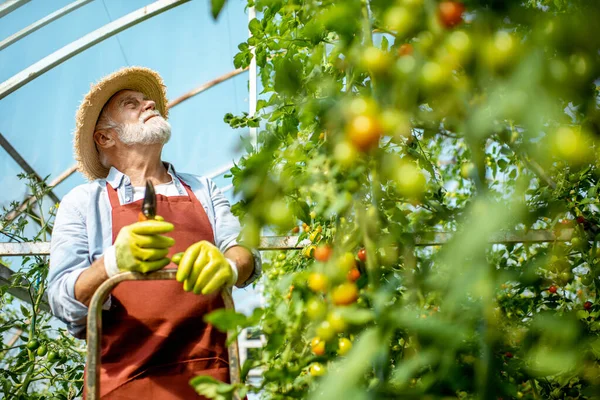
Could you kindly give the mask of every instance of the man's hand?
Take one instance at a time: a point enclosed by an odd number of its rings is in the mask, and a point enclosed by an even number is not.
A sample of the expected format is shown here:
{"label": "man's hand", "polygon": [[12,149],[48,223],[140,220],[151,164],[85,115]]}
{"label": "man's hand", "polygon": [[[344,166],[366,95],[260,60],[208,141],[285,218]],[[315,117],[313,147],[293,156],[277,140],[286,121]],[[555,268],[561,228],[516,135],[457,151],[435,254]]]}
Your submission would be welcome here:
{"label": "man's hand", "polygon": [[[183,254],[180,261],[176,277],[178,282],[183,282],[183,287],[186,292],[192,290],[196,294],[209,294],[214,292],[224,286],[232,286],[237,279],[237,269],[234,263],[226,258],[214,245],[207,241],[200,241],[190,246]],[[174,262],[178,261],[174,257]]]}
{"label": "man's hand", "polygon": [[117,237],[114,244],[117,268],[121,271],[133,271],[146,273],[158,270],[169,264],[170,260],[166,257],[170,247],[174,245],[174,239],[161,235],[173,230],[174,226],[170,223],[166,222],[159,217],[157,219],[137,222],[122,228]]}

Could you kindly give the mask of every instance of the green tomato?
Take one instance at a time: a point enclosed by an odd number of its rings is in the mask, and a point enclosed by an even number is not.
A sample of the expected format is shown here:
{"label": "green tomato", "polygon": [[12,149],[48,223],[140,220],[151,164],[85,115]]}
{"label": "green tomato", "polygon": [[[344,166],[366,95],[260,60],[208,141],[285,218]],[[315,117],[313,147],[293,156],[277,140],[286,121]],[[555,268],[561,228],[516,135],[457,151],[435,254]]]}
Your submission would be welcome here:
{"label": "green tomato", "polygon": [[326,307],[324,302],[318,299],[313,297],[308,302],[306,306],[306,310],[308,317],[312,320],[318,320],[324,317],[326,313]]}
{"label": "green tomato", "polygon": [[316,331],[317,335],[325,341],[329,341],[330,340],[335,336],[335,331],[333,327],[331,325],[329,321],[323,321],[319,326]]}
{"label": "green tomato", "polygon": [[38,340],[34,339],[31,340],[30,339],[26,346],[28,349],[33,351],[37,349],[38,348],[40,344]]}
{"label": "green tomato", "polygon": [[37,354],[38,356],[42,356],[46,355],[47,351],[47,347],[45,345],[41,345],[37,350]]}
{"label": "green tomato", "polygon": [[563,271],[559,273],[558,278],[559,281],[563,286],[569,283],[573,280],[573,273],[570,271]]}
{"label": "green tomato", "polygon": [[594,278],[591,272],[581,276],[581,281],[583,285],[588,286],[592,284],[594,279]]}
{"label": "green tomato", "polygon": [[47,355],[47,358],[50,363],[53,363],[57,361],[61,358],[58,352],[54,351],[50,351]]}

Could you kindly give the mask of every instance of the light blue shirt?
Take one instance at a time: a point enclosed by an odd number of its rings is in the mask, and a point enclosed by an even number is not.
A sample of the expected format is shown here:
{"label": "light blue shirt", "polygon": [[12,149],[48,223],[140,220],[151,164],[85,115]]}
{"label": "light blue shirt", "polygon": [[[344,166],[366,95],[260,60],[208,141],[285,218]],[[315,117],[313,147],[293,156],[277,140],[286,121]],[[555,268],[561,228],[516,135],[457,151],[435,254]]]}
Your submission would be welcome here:
{"label": "light blue shirt", "polygon": [[[133,202],[133,188],[129,177],[112,167],[106,179],[99,179],[76,187],[63,198],[58,209],[52,232],[48,295],[50,306],[54,315],[66,324],[70,333],[77,337],[83,337],[86,326],[88,307],[76,300],[74,293],[75,284],[80,274],[102,255],[107,248],[112,245],[112,224],[111,205],[107,194],[106,183],[117,190],[118,197],[121,204]],[[212,180],[191,174],[177,173],[171,164],[165,163],[180,195],[188,195],[181,181],[185,182],[191,189],[204,208],[214,233],[215,245],[223,252],[238,244],[237,239],[240,232],[240,223],[230,210],[230,204]],[[253,250],[255,266],[253,274],[243,286],[248,286],[261,274],[261,265],[260,254]],[[104,305],[109,306],[110,297]]]}

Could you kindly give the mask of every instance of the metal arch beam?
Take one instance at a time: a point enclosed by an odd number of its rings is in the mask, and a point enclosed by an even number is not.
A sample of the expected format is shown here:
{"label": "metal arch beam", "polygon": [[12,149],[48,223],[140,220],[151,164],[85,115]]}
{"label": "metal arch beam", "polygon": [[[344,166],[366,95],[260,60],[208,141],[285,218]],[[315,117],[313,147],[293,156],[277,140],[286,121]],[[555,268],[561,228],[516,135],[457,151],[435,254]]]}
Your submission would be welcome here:
{"label": "metal arch beam", "polygon": [[31,0],[9,0],[0,5],[0,18],[4,16],[30,1]]}
{"label": "metal arch beam", "polygon": [[[12,287],[8,289],[8,292],[15,297],[27,303],[31,304],[31,297],[28,290],[25,288],[29,286],[29,281],[22,279],[19,286]],[[13,281],[13,275],[15,274],[12,270],[0,263],[0,286],[10,285]],[[40,309],[49,312],[50,308],[48,304],[48,299],[47,294],[44,294],[42,301],[40,303]]]}
{"label": "metal arch beam", "polygon": [[94,31],[67,45],[13,76],[4,82],[0,84],[0,100],[36,78],[41,75],[94,45],[154,16],[187,2],[191,0],[158,0],[153,3],[116,20]]}
{"label": "metal arch beam", "polygon": [[[0,144],[4,149],[19,165],[25,172],[29,174],[34,176],[39,183],[43,182],[43,179],[39,175],[23,158],[4,136],[0,132]],[[55,193],[50,190],[47,195],[56,203],[60,203],[60,199],[56,195]]]}
{"label": "metal arch beam", "polygon": [[92,1],[93,0],[77,0],[58,10],[37,21],[0,42],[0,51],[12,44],[32,33],[63,16],[71,12]]}
{"label": "metal arch beam", "polygon": [[[24,212],[28,207],[32,206],[37,202],[37,198],[34,196],[30,196],[24,200],[17,209],[14,210],[7,214],[5,218],[5,225],[0,227],[0,231],[4,229],[8,224]],[[49,187],[53,187],[64,181],[67,178],[76,171],[76,165],[73,165],[58,176],[58,177],[48,184]]]}
{"label": "metal arch beam", "polygon": [[203,84],[179,97],[175,99],[168,103],[167,107],[169,108],[173,107],[194,96],[218,84],[227,80],[244,72],[248,70],[248,67],[244,68],[240,68],[229,72]]}

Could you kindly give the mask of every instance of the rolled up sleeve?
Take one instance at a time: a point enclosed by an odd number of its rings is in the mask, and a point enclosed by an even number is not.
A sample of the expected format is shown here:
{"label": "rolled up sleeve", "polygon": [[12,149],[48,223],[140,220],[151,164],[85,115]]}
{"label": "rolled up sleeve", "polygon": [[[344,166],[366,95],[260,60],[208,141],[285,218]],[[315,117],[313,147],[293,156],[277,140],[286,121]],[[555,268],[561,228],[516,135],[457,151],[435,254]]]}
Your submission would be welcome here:
{"label": "rolled up sleeve", "polygon": [[81,338],[85,333],[88,307],[75,299],[75,284],[81,273],[90,266],[89,246],[85,219],[83,215],[81,194],[76,191],[65,196],[60,204],[55,220],[51,242],[50,267],[48,277],[49,284],[48,289],[48,296],[51,309],[54,315],[66,324],[69,331],[73,336]]}
{"label": "rolled up sleeve", "polygon": [[253,272],[247,281],[241,287],[246,287],[256,280],[262,274],[262,263],[260,254],[257,250],[248,248],[238,242],[238,237],[241,231],[241,226],[237,218],[231,212],[230,204],[221,191],[212,180],[209,180],[210,193],[215,217],[215,234],[214,232],[216,246],[223,252],[234,246],[242,246],[248,249],[253,254],[254,268]]}

